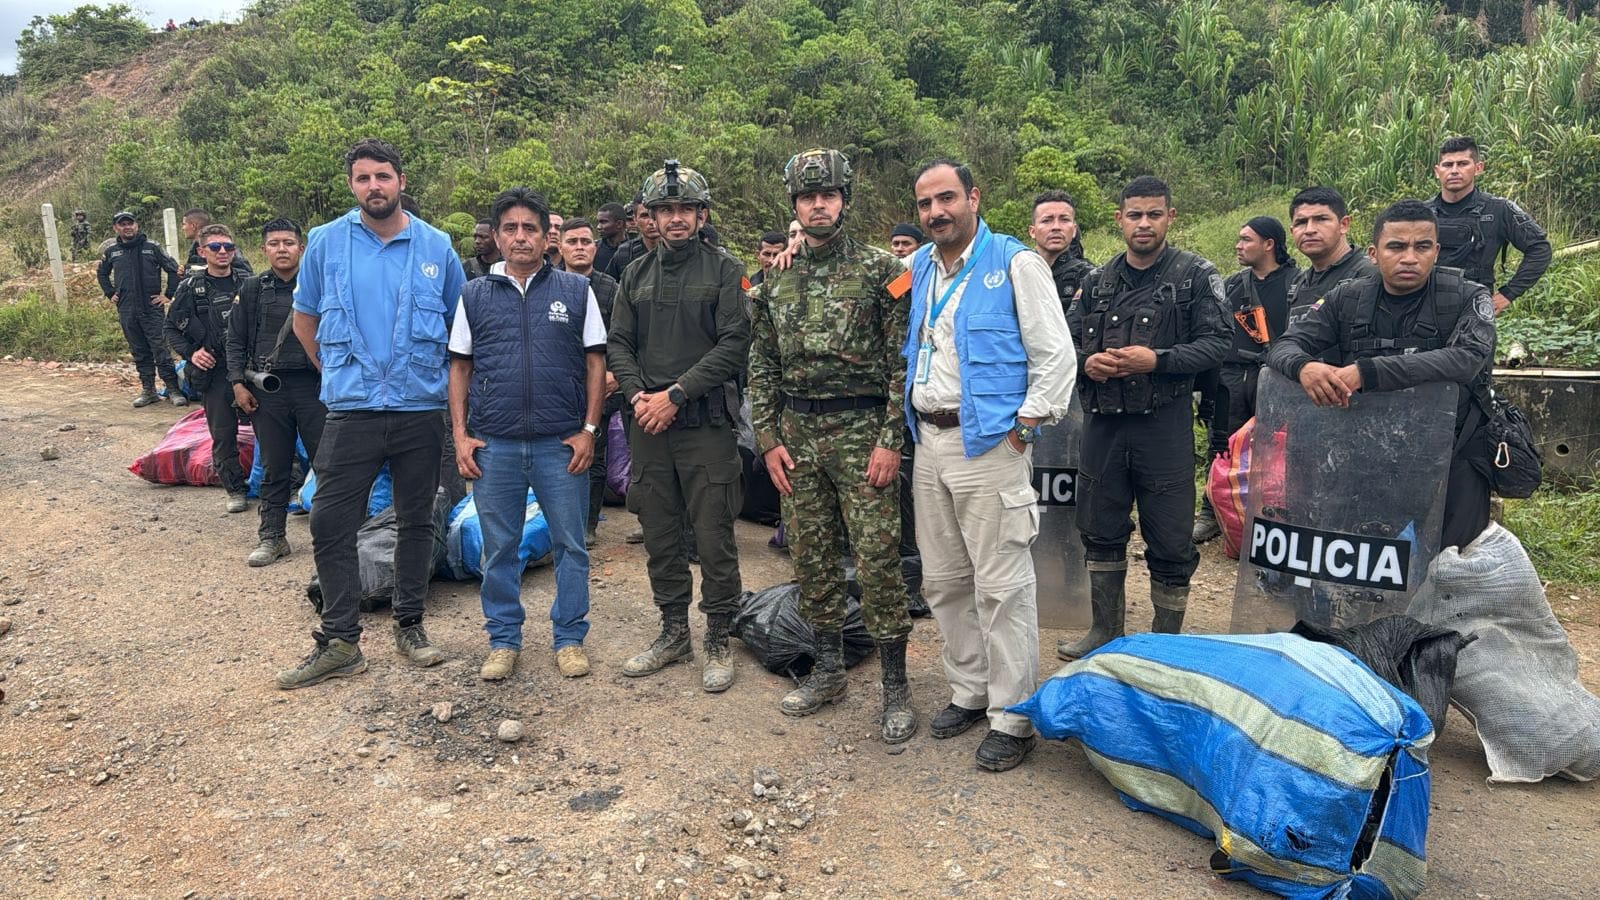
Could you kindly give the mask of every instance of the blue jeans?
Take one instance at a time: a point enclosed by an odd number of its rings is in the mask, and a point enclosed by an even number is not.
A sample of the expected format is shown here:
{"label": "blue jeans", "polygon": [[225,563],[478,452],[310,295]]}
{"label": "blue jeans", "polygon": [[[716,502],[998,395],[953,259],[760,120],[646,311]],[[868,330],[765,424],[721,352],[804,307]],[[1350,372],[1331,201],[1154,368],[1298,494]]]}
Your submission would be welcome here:
{"label": "blue jeans", "polygon": [[550,610],[554,649],[582,644],[590,626],[586,619],[589,608],[589,557],[584,542],[590,481],[587,470],[578,474],[567,473],[572,451],[555,436],[525,441],[488,437],[475,456],[483,476],[473,484],[473,492],[483,538],[483,575],[480,595],[491,647],[521,650],[524,612],[520,598],[521,578],[526,563],[518,556],[525,520],[527,490],[531,488],[549,527],[556,575],[556,594]]}

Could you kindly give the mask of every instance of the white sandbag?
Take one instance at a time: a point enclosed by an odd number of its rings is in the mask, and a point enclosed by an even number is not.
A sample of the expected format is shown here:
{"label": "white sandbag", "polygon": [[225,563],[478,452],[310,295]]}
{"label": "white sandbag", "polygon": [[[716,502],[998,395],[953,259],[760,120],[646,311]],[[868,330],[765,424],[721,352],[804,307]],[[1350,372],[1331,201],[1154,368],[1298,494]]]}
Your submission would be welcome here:
{"label": "white sandbag", "polygon": [[1578,658],[1547,602],[1539,577],[1518,538],[1499,524],[1494,523],[1465,548],[1446,548],[1431,563],[1428,579],[1412,602],[1408,613],[1421,621],[1476,635],[1477,640],[1459,653],[1451,700],[1473,720],[1486,752],[1491,782],[1536,782],[1553,775],[1586,782],[1600,775],[1600,700],[1584,688],[1578,677]]}

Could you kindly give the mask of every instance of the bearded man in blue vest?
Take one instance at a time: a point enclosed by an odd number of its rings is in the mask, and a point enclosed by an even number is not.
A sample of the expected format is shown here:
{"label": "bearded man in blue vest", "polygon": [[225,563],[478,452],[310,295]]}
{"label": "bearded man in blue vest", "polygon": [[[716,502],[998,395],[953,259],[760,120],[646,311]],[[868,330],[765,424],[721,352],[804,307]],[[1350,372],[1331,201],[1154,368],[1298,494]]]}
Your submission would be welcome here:
{"label": "bearded man in blue vest", "polygon": [[313,633],[315,647],[302,663],[277,675],[277,687],[290,690],[365,671],[368,665],[358,646],[361,591],[355,535],[366,518],[371,487],[385,462],[390,468],[398,532],[394,556],[395,586],[392,600],[396,649],[419,668],[441,663],[444,654],[429,641],[422,623],[434,548],[433,512],[445,437],[448,325],[466,278],[449,236],[401,208],[405,180],[398,151],[385,141],[364,138],[344,154],[348,185],[359,206],[311,231],[294,290],[294,333],[321,374],[320,399],[328,411],[314,466],[319,478],[310,521],[314,555],[324,599],[320,629]]}
{"label": "bearded man in blue vest", "polygon": [[1037,740],[1028,718],[1004,710],[1029,696],[1036,686],[1039,653],[1035,578],[1030,549],[1039,525],[1031,450],[1039,428],[1066,415],[1077,372],[1076,358],[1051,272],[1044,260],[1013,237],[993,233],[978,215],[980,194],[967,167],[949,158],[924,164],[913,185],[922,228],[933,240],[913,254],[910,325],[905,345],[907,421],[917,445],[913,483],[916,529],[923,560],[924,593],[945,640],[943,660],[954,698],[931,722],[934,738],[951,738],[987,718],[990,730],[975,752],[978,766],[995,772],[1018,766]]}
{"label": "bearded man in blue vest", "polygon": [[565,677],[580,677],[590,670],[582,645],[587,630],[589,559],[584,539],[589,499],[589,472],[604,399],[606,331],[598,301],[586,277],[552,268],[545,260],[553,219],[542,196],[523,186],[503,191],[494,201],[490,218],[502,261],[465,286],[452,328],[449,399],[456,462],[462,477],[475,482],[473,494],[483,533],[483,576],[480,594],[491,650],[479,674],[485,681],[502,681],[512,674],[522,646],[521,576],[527,562],[520,554],[528,490],[532,490],[549,527],[556,575],[556,592],[550,613],[557,667]]}

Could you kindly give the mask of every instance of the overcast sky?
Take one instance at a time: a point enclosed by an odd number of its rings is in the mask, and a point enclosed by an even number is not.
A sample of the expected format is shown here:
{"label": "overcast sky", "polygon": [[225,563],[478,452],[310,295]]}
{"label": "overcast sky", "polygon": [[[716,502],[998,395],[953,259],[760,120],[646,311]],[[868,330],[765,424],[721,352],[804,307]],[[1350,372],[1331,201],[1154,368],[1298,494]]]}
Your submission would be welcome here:
{"label": "overcast sky", "polygon": [[[81,0],[0,0],[0,73],[10,74],[16,71],[16,39],[34,17],[65,13],[87,4]],[[122,0],[154,27],[160,27],[169,17],[181,23],[191,17],[216,21],[237,21],[242,10],[251,0]],[[109,5],[113,0],[96,5]]]}

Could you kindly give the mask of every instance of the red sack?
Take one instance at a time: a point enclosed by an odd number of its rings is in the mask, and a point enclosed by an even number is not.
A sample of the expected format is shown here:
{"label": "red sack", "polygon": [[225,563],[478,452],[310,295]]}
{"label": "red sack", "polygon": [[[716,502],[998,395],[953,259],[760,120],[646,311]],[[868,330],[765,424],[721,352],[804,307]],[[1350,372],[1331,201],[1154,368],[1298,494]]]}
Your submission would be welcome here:
{"label": "red sack", "polygon": [[[212,443],[206,424],[204,410],[194,410],[178,421],[152,451],[131,463],[129,471],[148,481],[158,484],[216,486],[222,484],[212,461]],[[237,439],[242,467],[247,471],[252,467],[255,446],[253,426],[239,425]]]}
{"label": "red sack", "polygon": [[[1254,487],[1262,492],[1263,506],[1282,506],[1284,495],[1284,450],[1286,433],[1282,431],[1273,434],[1271,449],[1265,449],[1260,459],[1254,457],[1251,443],[1257,419],[1251,418],[1230,437],[1228,453],[1216,456],[1212,462],[1206,485],[1206,493],[1211,502],[1223,538],[1225,555],[1231,559],[1239,559],[1250,491]],[[1252,461],[1259,463],[1253,473]]]}

